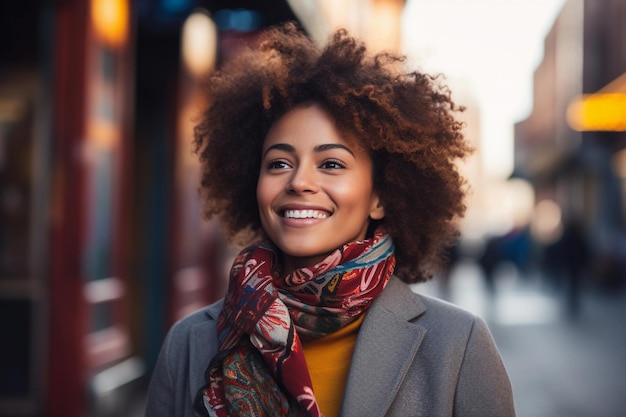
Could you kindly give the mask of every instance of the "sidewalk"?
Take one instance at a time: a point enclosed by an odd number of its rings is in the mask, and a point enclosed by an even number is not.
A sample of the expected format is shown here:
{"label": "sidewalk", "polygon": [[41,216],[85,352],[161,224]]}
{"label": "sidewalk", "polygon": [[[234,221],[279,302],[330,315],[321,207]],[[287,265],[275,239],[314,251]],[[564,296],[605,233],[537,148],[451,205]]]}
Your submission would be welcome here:
{"label": "sidewalk", "polygon": [[[491,298],[485,290],[480,272],[473,264],[464,262],[453,271],[447,293],[443,292],[433,283],[426,284],[426,290],[474,312],[487,319],[512,381],[518,417],[613,417],[626,416],[626,312],[626,294],[604,295],[594,292],[583,292],[581,299],[580,316],[575,320],[566,317],[564,303],[559,294],[547,289],[536,279],[520,277],[513,269],[501,271],[495,295]],[[423,292],[419,285],[416,291]]]}

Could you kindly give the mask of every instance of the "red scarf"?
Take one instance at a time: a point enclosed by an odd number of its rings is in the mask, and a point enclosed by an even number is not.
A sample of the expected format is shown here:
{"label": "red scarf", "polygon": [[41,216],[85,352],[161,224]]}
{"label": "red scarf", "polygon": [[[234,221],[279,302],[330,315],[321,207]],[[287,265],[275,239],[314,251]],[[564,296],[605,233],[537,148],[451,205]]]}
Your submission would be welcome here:
{"label": "red scarf", "polygon": [[372,301],[381,293],[392,274],[395,266],[394,246],[390,237],[379,228],[371,239],[349,243],[338,249],[321,262],[311,267],[299,269],[280,279],[278,271],[278,250],[268,241],[245,248],[236,258],[231,270],[229,288],[217,324],[220,349],[207,368],[207,385],[201,390],[202,404],[199,408],[211,417],[256,416],[322,416],[316,401],[299,337],[312,338],[327,335],[352,322],[367,310]]}

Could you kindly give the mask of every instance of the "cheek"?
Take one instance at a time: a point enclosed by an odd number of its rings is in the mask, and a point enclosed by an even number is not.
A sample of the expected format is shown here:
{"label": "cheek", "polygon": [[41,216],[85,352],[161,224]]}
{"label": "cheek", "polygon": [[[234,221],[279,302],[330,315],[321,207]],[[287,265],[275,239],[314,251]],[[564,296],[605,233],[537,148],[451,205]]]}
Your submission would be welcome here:
{"label": "cheek", "polygon": [[372,184],[365,184],[358,182],[356,184],[352,184],[335,187],[335,195],[343,201],[343,203],[353,206],[368,206],[373,192]]}

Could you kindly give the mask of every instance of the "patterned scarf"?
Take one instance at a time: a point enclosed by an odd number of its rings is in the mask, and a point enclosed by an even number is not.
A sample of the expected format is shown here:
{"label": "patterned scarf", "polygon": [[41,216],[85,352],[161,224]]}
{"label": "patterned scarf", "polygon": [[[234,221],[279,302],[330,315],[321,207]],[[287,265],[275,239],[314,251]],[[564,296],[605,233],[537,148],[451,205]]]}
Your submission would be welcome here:
{"label": "patterned scarf", "polygon": [[206,372],[207,385],[203,387],[198,396],[200,410],[212,417],[245,416],[302,416],[321,417],[304,357],[300,337],[315,338],[329,334],[356,320],[383,290],[395,268],[394,246],[392,239],[380,228],[372,238],[347,244],[338,249],[321,262],[313,266],[296,270],[283,278],[279,278],[277,249],[267,241],[245,248],[236,258],[231,270],[229,288],[217,324],[219,347]]}

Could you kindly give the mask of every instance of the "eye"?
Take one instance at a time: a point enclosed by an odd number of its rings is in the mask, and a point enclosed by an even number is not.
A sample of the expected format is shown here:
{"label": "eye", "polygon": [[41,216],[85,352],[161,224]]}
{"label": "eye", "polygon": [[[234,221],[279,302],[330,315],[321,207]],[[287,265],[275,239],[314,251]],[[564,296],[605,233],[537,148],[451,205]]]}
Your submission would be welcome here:
{"label": "eye", "polygon": [[324,169],[329,169],[333,170],[336,169],[341,169],[345,168],[345,165],[341,162],[337,160],[331,159],[330,160],[326,160],[322,163],[320,167]]}
{"label": "eye", "polygon": [[272,160],[268,162],[267,167],[268,170],[274,170],[285,169],[290,168],[290,166],[286,161],[282,160]]}

